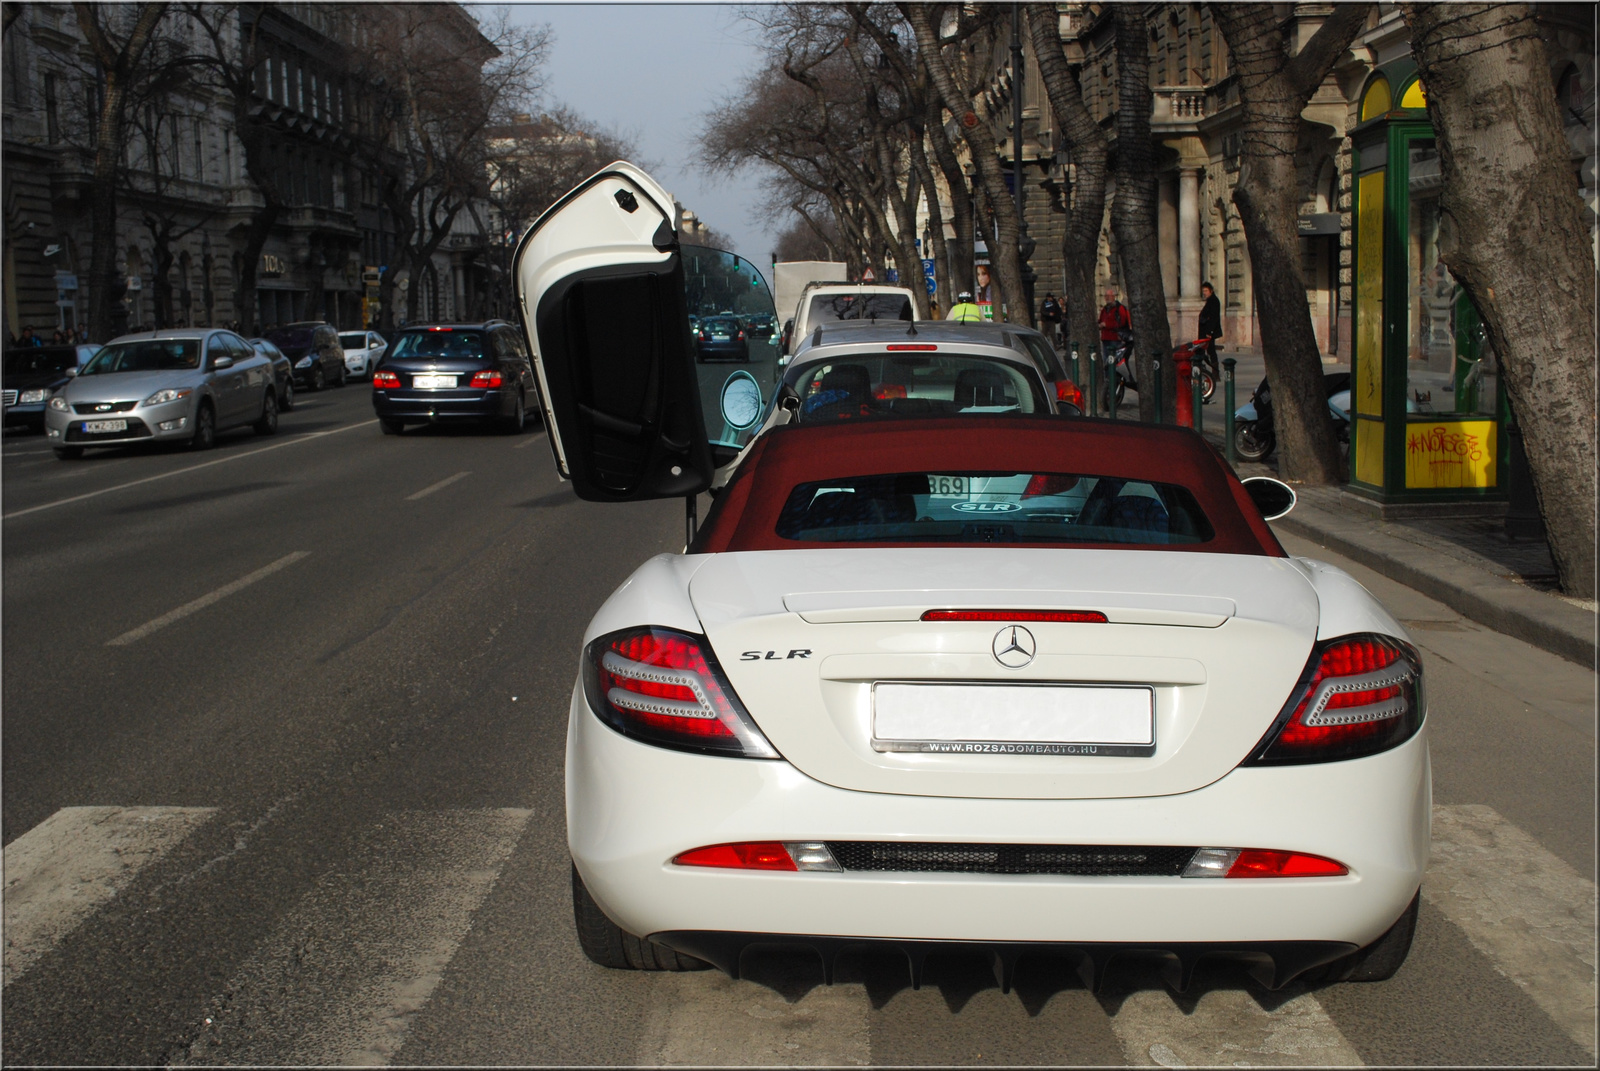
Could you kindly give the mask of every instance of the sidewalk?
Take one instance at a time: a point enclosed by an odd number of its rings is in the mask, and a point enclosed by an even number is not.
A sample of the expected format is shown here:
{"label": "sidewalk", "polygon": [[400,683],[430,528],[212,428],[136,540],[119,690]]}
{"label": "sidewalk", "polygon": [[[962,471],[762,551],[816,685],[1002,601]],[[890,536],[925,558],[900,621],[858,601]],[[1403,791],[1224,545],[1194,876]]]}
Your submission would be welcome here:
{"label": "sidewalk", "polygon": [[[1291,513],[1275,522],[1274,526],[1324,546],[1418,591],[1491,628],[1588,667],[1596,666],[1596,603],[1559,595],[1557,573],[1545,541],[1508,539],[1499,516],[1437,517],[1384,520],[1363,500],[1336,487],[1297,487],[1299,501]],[[1260,375],[1259,354],[1235,351],[1240,365],[1236,383],[1238,405],[1246,402]],[[1204,435],[1221,449],[1224,415],[1221,389],[1204,411]],[[1266,464],[1237,464],[1239,476],[1277,475],[1275,457]],[[1120,412],[1130,418],[1137,417],[1132,395]]]}

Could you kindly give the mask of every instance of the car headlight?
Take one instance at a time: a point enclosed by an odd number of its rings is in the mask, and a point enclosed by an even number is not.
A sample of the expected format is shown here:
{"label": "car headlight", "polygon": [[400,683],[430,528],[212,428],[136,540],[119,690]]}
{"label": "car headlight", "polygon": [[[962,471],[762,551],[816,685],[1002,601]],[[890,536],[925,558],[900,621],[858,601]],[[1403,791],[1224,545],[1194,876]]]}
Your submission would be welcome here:
{"label": "car headlight", "polygon": [[51,398],[48,404],[51,409],[62,412],[70,412],[70,407],[64,398],[59,395]]}
{"label": "car headlight", "polygon": [[310,367],[313,361],[312,356],[308,355],[298,361],[295,365],[296,368],[306,368]]}
{"label": "car headlight", "polygon": [[187,396],[193,391],[190,387],[182,389],[164,389],[153,394],[144,401],[143,405],[150,406],[164,404],[178,400]]}
{"label": "car headlight", "polygon": [[34,389],[21,392],[19,399],[19,403],[24,404],[40,403],[45,401],[49,394],[48,389]]}

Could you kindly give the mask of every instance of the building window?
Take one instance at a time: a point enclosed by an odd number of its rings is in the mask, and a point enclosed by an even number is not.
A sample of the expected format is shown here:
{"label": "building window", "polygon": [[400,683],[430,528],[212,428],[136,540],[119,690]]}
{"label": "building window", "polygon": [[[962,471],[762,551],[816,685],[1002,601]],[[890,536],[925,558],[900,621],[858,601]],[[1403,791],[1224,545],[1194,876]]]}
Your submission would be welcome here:
{"label": "building window", "polygon": [[46,118],[47,140],[49,144],[57,144],[60,140],[60,133],[57,94],[58,90],[56,74],[44,74],[43,84]]}

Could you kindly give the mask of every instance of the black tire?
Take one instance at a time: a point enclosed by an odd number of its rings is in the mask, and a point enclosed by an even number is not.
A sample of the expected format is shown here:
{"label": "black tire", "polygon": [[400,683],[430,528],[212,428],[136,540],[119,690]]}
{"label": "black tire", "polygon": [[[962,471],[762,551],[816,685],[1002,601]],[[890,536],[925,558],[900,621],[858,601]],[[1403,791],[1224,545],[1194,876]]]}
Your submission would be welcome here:
{"label": "black tire", "polygon": [[379,418],[380,427],[383,434],[388,435],[401,435],[404,429],[403,422],[395,419],[387,418]]}
{"label": "black tire", "polygon": [[279,403],[280,412],[287,412],[292,411],[294,404],[294,385],[291,377],[284,385]]}
{"label": "black tire", "polygon": [[1405,962],[1413,941],[1419,909],[1420,889],[1398,920],[1375,942],[1349,955],[1303,975],[1302,980],[1309,984],[1322,984],[1338,982],[1376,982],[1390,980]]}
{"label": "black tire", "polygon": [[273,392],[267,391],[264,397],[261,416],[253,425],[253,429],[257,434],[265,436],[275,434],[278,424],[278,415],[277,402]]}
{"label": "black tire", "polygon": [[1234,440],[1235,453],[1239,460],[1249,462],[1259,462],[1271,454],[1275,446],[1275,437],[1271,431],[1262,429],[1257,422],[1240,422],[1235,425]]}
{"label": "black tire", "polygon": [[74,460],[81,459],[84,453],[84,448],[80,446],[62,446],[54,448],[54,452],[56,457],[61,460]]}
{"label": "black tire", "polygon": [[527,414],[524,398],[519,391],[515,399],[514,413],[503,422],[502,429],[506,434],[513,435],[519,434],[525,429]]}
{"label": "black tire", "polygon": [[596,964],[613,969],[677,972],[710,969],[710,964],[625,932],[604,914],[589,894],[574,865],[571,874],[574,915],[580,945],[586,956]]}
{"label": "black tire", "polygon": [[202,402],[197,412],[194,432],[189,443],[190,449],[197,451],[209,450],[215,446],[216,438],[216,428],[214,412],[209,402]]}
{"label": "black tire", "polygon": [[339,363],[338,374],[335,385],[343,389],[347,384],[347,367],[342,360]]}
{"label": "black tire", "polygon": [[326,375],[319,361],[313,367],[309,379],[309,389],[314,392],[319,392],[325,388],[326,384]]}

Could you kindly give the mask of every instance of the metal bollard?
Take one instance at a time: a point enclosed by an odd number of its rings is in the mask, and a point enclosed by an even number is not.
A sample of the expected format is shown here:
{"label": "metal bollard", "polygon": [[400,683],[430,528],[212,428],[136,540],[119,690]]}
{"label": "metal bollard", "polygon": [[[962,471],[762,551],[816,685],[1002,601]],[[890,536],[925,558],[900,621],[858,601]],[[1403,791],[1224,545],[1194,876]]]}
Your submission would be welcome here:
{"label": "metal bollard", "polygon": [[1229,357],[1222,361],[1224,372],[1224,423],[1225,457],[1230,466],[1236,462],[1236,456],[1234,439],[1235,405],[1235,373],[1236,359]]}
{"label": "metal bollard", "polygon": [[1193,429],[1198,433],[1203,433],[1203,396],[1201,368],[1195,365],[1191,370]]}
{"label": "metal bollard", "polygon": [[1156,425],[1163,423],[1162,397],[1162,378],[1161,363],[1158,356],[1152,362],[1152,379],[1155,420]]}
{"label": "metal bollard", "polygon": [[1089,364],[1090,369],[1088,378],[1090,390],[1088,402],[1089,411],[1088,416],[1099,416],[1099,370],[1100,360],[1097,352],[1092,349]]}
{"label": "metal bollard", "polygon": [[[1070,352],[1073,381],[1080,389],[1084,386],[1079,348],[1078,343],[1075,341],[1070,343]],[[1085,402],[1085,411],[1087,416],[1087,402]]]}

